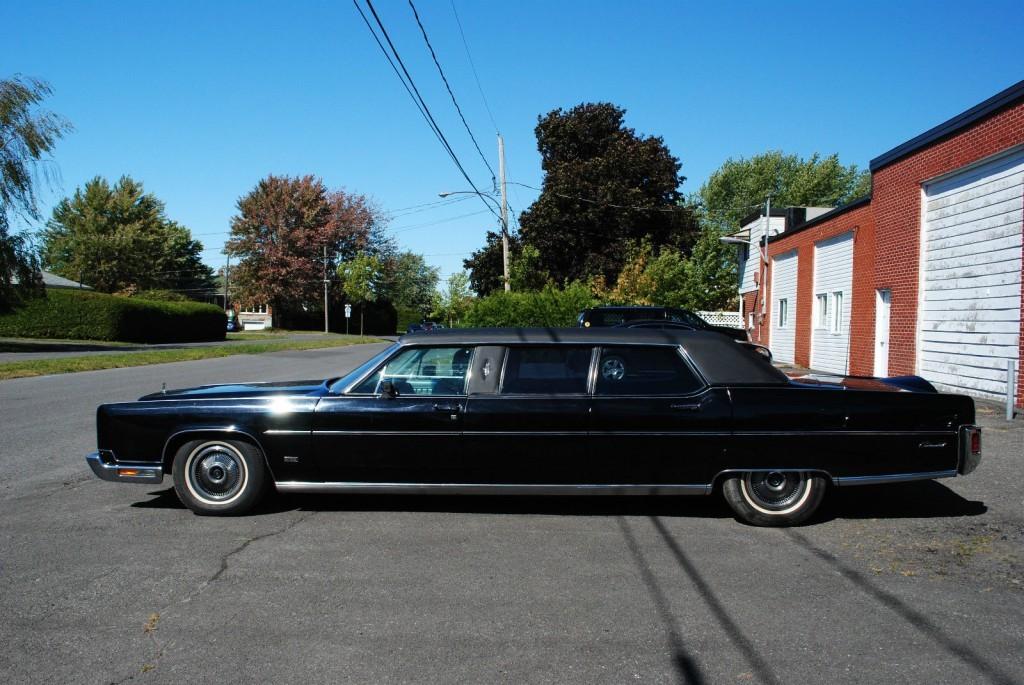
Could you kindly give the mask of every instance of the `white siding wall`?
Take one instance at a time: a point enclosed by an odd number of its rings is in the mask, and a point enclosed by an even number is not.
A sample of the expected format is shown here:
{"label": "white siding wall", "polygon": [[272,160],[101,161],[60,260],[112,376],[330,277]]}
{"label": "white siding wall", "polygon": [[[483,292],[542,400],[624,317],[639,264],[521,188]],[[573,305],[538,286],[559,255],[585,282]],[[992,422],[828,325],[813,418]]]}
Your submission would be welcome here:
{"label": "white siding wall", "polygon": [[[771,324],[770,345],[774,358],[780,362],[793,363],[795,354],[795,331],[796,330],[798,253],[794,250],[786,254],[777,256],[772,259],[771,297],[770,304]],[[784,327],[779,327],[780,303],[781,299],[786,299],[787,319]]]}
{"label": "white siding wall", "polygon": [[1007,360],[1019,358],[1022,215],[1024,200],[1024,152],[1018,152],[925,187],[922,292],[919,318],[918,373],[945,390],[997,397],[1005,394]]}
{"label": "white siding wall", "polygon": [[[814,287],[812,291],[812,328],[811,365],[812,369],[841,374],[848,373],[848,362],[852,290],[853,234],[849,232],[842,235],[816,243],[814,254]],[[828,317],[823,327],[820,322],[818,294],[827,294]],[[839,291],[842,295],[841,311],[837,326],[830,325],[836,302],[835,295]]]}
{"label": "white siding wall", "polygon": [[[763,237],[764,227],[763,217],[743,227],[750,230],[750,241],[756,244],[748,247],[748,255],[746,259],[743,258],[743,249],[740,248],[739,270],[740,278],[740,294],[756,290],[755,276],[760,266],[757,243]],[[771,236],[781,232],[785,229],[785,217],[772,217],[770,223]]]}

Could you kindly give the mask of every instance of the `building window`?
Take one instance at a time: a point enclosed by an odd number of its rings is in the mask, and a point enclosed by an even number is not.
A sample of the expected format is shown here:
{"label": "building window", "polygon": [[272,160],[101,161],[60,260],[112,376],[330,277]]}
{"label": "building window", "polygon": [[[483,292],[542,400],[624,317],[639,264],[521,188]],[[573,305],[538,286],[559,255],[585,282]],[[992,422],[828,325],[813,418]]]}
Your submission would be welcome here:
{"label": "building window", "polygon": [[262,305],[257,305],[248,307],[241,309],[242,313],[257,314],[267,314],[267,304]]}
{"label": "building window", "polygon": [[829,299],[827,293],[818,293],[816,297],[815,305],[816,309],[816,323],[815,328],[822,329],[828,328],[829,322]]}
{"label": "building window", "polygon": [[830,332],[834,334],[839,334],[842,330],[843,306],[843,291],[837,291],[832,294],[832,308],[830,320]]}
{"label": "building window", "polygon": [[783,298],[778,300],[778,328],[786,328],[788,321],[788,298]]}

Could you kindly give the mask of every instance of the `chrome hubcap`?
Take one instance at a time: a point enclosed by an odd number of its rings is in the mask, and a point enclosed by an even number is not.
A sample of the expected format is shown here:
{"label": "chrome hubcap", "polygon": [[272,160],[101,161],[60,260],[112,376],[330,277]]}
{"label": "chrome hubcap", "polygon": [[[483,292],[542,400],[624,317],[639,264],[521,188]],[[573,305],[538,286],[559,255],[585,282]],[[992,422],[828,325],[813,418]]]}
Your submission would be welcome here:
{"label": "chrome hubcap", "polygon": [[617,381],[622,379],[625,374],[625,368],[621,359],[613,357],[605,360],[602,365],[602,374],[605,379]]}
{"label": "chrome hubcap", "polygon": [[807,480],[803,473],[783,472],[774,472],[766,472],[748,473],[744,476],[747,491],[751,499],[760,507],[770,510],[784,510],[802,497],[807,487]]}
{"label": "chrome hubcap", "polygon": [[188,475],[191,485],[200,497],[214,501],[226,500],[236,495],[243,485],[243,467],[240,457],[225,445],[208,445],[193,456]]}

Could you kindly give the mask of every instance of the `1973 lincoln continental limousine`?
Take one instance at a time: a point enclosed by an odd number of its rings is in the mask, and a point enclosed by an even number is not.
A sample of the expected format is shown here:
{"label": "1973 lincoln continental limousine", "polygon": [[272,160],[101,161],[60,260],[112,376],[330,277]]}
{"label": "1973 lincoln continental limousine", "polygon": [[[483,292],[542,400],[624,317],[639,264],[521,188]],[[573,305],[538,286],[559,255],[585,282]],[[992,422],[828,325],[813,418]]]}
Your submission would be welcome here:
{"label": "1973 lincoln continental limousine", "polygon": [[170,475],[181,502],[200,514],[240,514],[252,508],[267,490],[315,493],[464,493],[683,495],[721,492],[739,518],[755,525],[788,525],[804,521],[817,509],[828,487],[950,477],[971,472],[981,459],[981,438],[971,398],[939,393],[922,378],[788,378],[757,349],[713,332],[633,329],[459,329],[409,334],[345,376],[322,381],[220,385],[157,392],[134,401],[98,407],[98,450],[86,458],[96,475],[106,480],[153,484]]}

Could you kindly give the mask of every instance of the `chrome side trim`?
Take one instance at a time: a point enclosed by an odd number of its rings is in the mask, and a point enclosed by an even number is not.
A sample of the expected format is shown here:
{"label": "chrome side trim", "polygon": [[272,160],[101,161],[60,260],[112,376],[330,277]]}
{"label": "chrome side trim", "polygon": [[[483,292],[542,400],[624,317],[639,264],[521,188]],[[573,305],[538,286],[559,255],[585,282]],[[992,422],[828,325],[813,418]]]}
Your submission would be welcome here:
{"label": "chrome side trim", "polygon": [[415,431],[393,430],[389,431],[385,430],[378,431],[348,430],[314,430],[310,432],[315,436],[334,435],[369,436],[380,436],[384,437],[393,436],[431,436],[450,437],[462,435],[457,431]]}
{"label": "chrome side trim", "polygon": [[[162,464],[125,462],[119,462],[109,456],[109,452],[91,452],[86,457],[86,461],[95,475],[102,480],[118,482],[127,482],[149,484],[160,484],[163,479],[163,471]],[[134,471],[136,475],[127,475],[125,471]]]}
{"label": "chrome side trim", "polygon": [[161,452],[161,461],[165,462],[167,458],[167,449],[169,444],[177,437],[184,434],[193,433],[234,433],[248,437],[253,441],[264,455],[266,458],[266,454],[262,445],[252,433],[238,428],[234,426],[220,427],[215,426],[213,427],[207,427],[187,429],[175,432],[168,437],[165,442]]}
{"label": "chrome side trim", "polygon": [[711,484],[613,484],[603,485],[581,484],[507,484],[409,483],[283,481],[275,483],[278,491],[288,493],[345,494],[404,494],[519,495],[705,495],[711,493]]}
{"label": "chrome side trim", "polygon": [[955,477],[957,473],[956,469],[943,471],[863,476],[833,477],[833,483],[837,486],[850,486],[895,483]]}
{"label": "chrome side trim", "polygon": [[269,429],[262,432],[266,435],[307,435],[313,432],[310,430],[299,430],[277,429]]}
{"label": "chrome side trim", "polygon": [[738,430],[731,433],[736,436],[750,436],[754,437],[767,436],[798,436],[802,437],[815,436],[854,436],[858,435],[875,436],[934,436],[955,435],[955,431],[928,431],[914,430],[903,431],[895,430],[889,431],[849,429],[845,430],[822,430],[788,431],[784,430],[776,431],[752,431]]}

